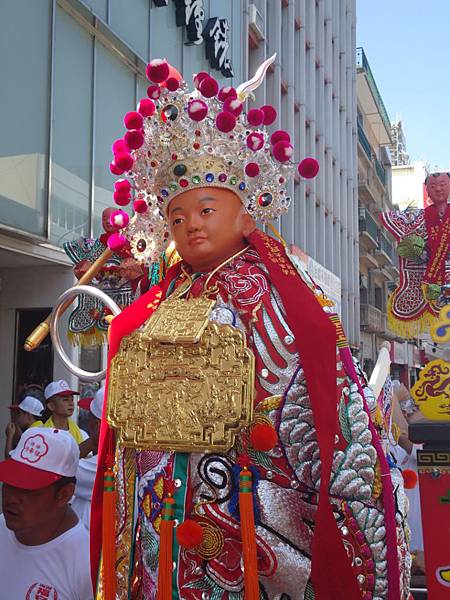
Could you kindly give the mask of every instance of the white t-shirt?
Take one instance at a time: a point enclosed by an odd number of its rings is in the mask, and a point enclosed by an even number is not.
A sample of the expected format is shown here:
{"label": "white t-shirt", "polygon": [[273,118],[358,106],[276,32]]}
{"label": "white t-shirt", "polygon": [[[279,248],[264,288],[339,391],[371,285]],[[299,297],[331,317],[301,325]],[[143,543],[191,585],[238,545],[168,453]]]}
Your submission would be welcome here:
{"label": "white t-shirt", "polygon": [[18,542],[14,533],[6,527],[4,516],[0,514],[0,566],[1,598],[12,600],[93,600],[92,586],[90,576],[89,551],[89,536],[81,522],[58,537],[45,544],[34,546],[27,546]]}
{"label": "white t-shirt", "polygon": [[92,493],[95,479],[97,464],[97,455],[94,455],[87,458],[80,459],[78,469],[76,475],[76,486],[74,496],[71,505],[74,510],[85,527],[89,532],[90,526],[90,516]]}

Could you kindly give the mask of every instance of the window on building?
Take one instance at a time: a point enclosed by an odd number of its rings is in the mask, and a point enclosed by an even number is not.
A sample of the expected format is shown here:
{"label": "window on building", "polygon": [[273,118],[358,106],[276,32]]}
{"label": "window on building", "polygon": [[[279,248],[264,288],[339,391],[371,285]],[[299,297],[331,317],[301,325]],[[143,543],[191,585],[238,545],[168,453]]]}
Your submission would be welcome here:
{"label": "window on building", "polygon": [[[30,2],[26,0],[16,0],[12,2],[2,2],[2,17],[0,21],[0,52],[2,56],[0,98],[0,200],[1,204],[0,223],[46,237],[48,151],[49,97],[51,41],[51,1]],[[14,25],[20,22],[20,32]]]}
{"label": "window on building", "polygon": [[103,231],[101,224],[101,213],[107,207],[114,206],[113,199],[113,183],[116,178],[109,171],[108,166],[112,159],[111,147],[114,140],[123,136],[124,132],[123,118],[126,112],[135,109],[135,75],[131,70],[100,43],[96,42],[96,89],[95,112],[95,162],[94,173],[95,179],[94,202],[94,236],[100,235]]}
{"label": "window on building", "polygon": [[53,114],[52,181],[51,187],[50,239],[57,245],[75,238],[89,235],[90,192],[91,174],[92,97],[93,57],[93,39],[70,15],[57,5],[55,23],[54,103]]}

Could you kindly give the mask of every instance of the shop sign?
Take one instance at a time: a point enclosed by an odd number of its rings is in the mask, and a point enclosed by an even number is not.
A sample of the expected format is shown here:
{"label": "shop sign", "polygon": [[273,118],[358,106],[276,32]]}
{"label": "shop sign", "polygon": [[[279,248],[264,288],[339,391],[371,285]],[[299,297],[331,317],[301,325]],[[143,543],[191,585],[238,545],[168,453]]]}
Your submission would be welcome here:
{"label": "shop sign", "polygon": [[[230,47],[230,26],[227,19],[216,17],[209,18],[205,26],[204,25],[205,17],[204,0],[174,0],[176,9],[176,26],[185,27],[187,40],[187,44],[198,45],[205,44],[205,51],[206,57],[212,68],[220,71],[223,76],[228,78],[233,77],[233,70],[230,58],[228,58],[228,54]],[[160,7],[168,6],[170,0],[153,0],[155,6]]]}

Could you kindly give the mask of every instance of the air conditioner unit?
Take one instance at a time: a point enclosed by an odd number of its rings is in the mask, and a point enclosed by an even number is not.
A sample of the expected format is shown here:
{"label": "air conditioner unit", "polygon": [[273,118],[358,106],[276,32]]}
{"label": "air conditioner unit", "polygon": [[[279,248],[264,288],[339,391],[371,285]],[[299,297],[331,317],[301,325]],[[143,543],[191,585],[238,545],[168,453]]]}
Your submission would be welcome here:
{"label": "air conditioner unit", "polygon": [[261,14],[254,3],[250,3],[248,8],[249,20],[249,27],[256,37],[257,39],[261,41],[265,39],[264,32],[264,22],[263,18]]}

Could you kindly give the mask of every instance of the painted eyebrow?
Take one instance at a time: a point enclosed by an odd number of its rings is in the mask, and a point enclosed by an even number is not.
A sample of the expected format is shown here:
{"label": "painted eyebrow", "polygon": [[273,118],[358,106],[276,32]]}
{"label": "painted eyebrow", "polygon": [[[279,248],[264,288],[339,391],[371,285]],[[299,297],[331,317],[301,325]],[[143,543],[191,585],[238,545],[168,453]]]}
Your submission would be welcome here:
{"label": "painted eyebrow", "polygon": [[[202,198],[198,201],[202,203],[212,201],[216,201],[216,198],[209,196],[207,196]],[[178,206],[171,210],[169,210],[169,213],[171,217],[175,212],[183,211],[182,207]]]}

